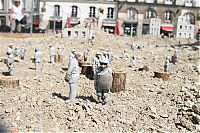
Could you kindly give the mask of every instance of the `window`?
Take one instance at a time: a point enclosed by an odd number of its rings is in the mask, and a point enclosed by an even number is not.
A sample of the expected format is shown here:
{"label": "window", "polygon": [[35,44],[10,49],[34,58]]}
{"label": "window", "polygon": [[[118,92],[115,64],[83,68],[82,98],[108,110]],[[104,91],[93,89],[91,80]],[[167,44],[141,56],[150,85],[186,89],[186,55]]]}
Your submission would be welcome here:
{"label": "window", "polygon": [[110,8],[110,6],[107,10],[107,18],[112,19],[114,18],[114,8]]}
{"label": "window", "polygon": [[191,13],[186,13],[184,16],[186,17],[186,21],[190,23],[191,24],[195,24],[195,18],[193,14]]}
{"label": "window", "polygon": [[96,15],[96,7],[90,7],[89,10],[90,8],[89,17],[94,17],[95,19]]}
{"label": "window", "polygon": [[185,3],[193,3],[193,0],[185,0]]}
{"label": "window", "polygon": [[165,22],[167,22],[172,23],[173,17],[173,12],[169,10],[167,10],[166,12],[165,10],[164,18]]}
{"label": "window", "polygon": [[127,15],[129,19],[131,19],[136,20],[137,18],[137,11],[135,9],[131,8],[130,7],[127,11]]}
{"label": "window", "polygon": [[146,12],[145,16],[146,15],[145,17],[147,18],[145,19],[156,18],[156,13],[153,9],[149,8]]}
{"label": "window", "polygon": [[60,17],[60,6],[58,5],[54,5],[54,16],[56,17]]}
{"label": "window", "polygon": [[71,17],[77,17],[78,11],[78,7],[76,6],[72,6]]}

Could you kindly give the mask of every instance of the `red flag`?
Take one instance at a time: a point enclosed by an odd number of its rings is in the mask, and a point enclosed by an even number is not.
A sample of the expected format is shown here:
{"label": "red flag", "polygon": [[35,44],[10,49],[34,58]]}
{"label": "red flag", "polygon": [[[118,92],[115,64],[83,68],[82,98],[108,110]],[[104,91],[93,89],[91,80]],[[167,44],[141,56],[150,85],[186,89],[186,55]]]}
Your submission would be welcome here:
{"label": "red flag", "polygon": [[71,23],[70,18],[68,18],[68,22],[67,27],[70,28],[72,27]]}
{"label": "red flag", "polygon": [[119,35],[120,34],[119,31],[119,25],[118,21],[116,21],[115,30],[115,35]]}

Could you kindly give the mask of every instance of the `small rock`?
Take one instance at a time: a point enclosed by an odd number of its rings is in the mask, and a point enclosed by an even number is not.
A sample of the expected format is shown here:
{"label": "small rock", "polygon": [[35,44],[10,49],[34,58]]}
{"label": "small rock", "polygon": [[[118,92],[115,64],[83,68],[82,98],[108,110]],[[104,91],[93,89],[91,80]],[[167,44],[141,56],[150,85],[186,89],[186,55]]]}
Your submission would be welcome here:
{"label": "small rock", "polygon": [[170,117],[166,114],[161,114],[160,116],[163,118],[167,118]]}
{"label": "small rock", "polygon": [[11,113],[12,111],[12,107],[8,107],[7,109],[6,107],[5,113]]}

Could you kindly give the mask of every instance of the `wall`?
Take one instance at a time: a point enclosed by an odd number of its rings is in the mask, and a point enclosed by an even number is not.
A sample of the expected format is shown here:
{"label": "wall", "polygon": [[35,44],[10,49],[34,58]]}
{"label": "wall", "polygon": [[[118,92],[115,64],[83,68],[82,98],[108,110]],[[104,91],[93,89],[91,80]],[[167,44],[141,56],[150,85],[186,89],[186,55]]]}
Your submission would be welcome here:
{"label": "wall", "polygon": [[[71,13],[71,6],[75,5],[79,7],[78,12],[78,19],[79,17],[81,21],[84,21],[84,19],[89,17],[89,7],[91,6],[95,6],[97,10],[96,11],[96,15],[98,15],[98,10],[99,8],[103,8],[104,10],[104,14],[103,12],[102,19],[108,18],[107,17],[107,8],[109,7],[116,8],[116,5],[114,4],[105,4],[91,3],[93,4],[83,3],[61,2],[46,2],[46,12],[42,13],[45,17],[43,18],[47,20],[49,19],[49,17],[53,16],[54,9],[54,5],[60,5],[61,12],[60,17],[61,15],[63,19],[68,19],[66,18],[70,17]],[[43,5],[42,1],[41,3],[40,1],[40,7],[44,6]]]}

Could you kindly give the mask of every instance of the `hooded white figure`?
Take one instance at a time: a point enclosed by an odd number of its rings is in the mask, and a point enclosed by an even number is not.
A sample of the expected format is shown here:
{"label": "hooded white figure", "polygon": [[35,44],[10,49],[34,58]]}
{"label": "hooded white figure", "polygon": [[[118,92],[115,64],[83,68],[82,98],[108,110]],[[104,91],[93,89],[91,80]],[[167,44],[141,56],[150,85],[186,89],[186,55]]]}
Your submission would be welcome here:
{"label": "hooded white figure", "polygon": [[50,52],[49,50],[50,58],[50,63],[53,64],[55,63],[55,48],[51,46],[50,47]]}
{"label": "hooded white figure", "polygon": [[112,71],[108,66],[108,62],[109,64],[108,58],[102,57],[100,61],[100,71],[97,75],[97,95],[99,102],[103,104],[103,105],[107,103],[108,101],[108,94],[110,90],[110,89],[112,86]]}
{"label": "hooded white figure", "polygon": [[178,56],[179,58],[178,53],[178,49],[176,49],[173,56],[172,57],[172,63],[175,64],[178,62]]}
{"label": "hooded white figure", "polygon": [[21,59],[24,60],[25,55],[26,51],[25,47],[22,47],[21,50]]}
{"label": "hooded white figure", "polygon": [[109,60],[109,62],[110,64],[113,58],[112,49],[110,47],[107,51],[108,58]]}
{"label": "hooded white figure", "polygon": [[69,61],[71,61],[71,59],[75,58],[76,53],[76,49],[72,49],[70,54],[69,57]]}
{"label": "hooded white figure", "polygon": [[7,54],[8,56],[7,65],[10,77],[11,76],[15,75],[14,74],[13,69],[14,71],[14,56],[12,52],[13,51],[8,51]]}
{"label": "hooded white figure", "polygon": [[13,44],[10,44],[7,49],[7,56],[9,54],[13,54]]}
{"label": "hooded white figure", "polygon": [[81,61],[82,59],[82,55],[78,53],[77,53],[74,58],[72,58],[68,65],[67,80],[69,84],[70,88],[69,98],[71,102],[72,100],[72,103],[75,99],[77,94],[77,86],[80,75],[78,63],[78,61]]}
{"label": "hooded white figure", "polygon": [[97,52],[94,59],[93,60],[92,64],[93,70],[93,74],[94,82],[95,90],[97,90],[97,74],[98,74],[100,69],[98,68],[100,68],[100,64],[101,54],[100,52]]}
{"label": "hooded white figure", "polygon": [[135,56],[132,56],[130,60],[130,65],[128,66],[132,67],[135,66],[136,62]]}
{"label": "hooded white figure", "polygon": [[164,70],[165,72],[169,72],[170,62],[170,58],[167,56],[164,63]]}
{"label": "hooded white figure", "polygon": [[41,70],[41,51],[40,53],[39,48],[35,48],[35,57],[34,55],[35,63],[35,69],[38,70],[36,71]]}
{"label": "hooded white figure", "polygon": [[21,50],[19,46],[16,46],[15,49],[15,55],[17,58],[21,58]]}
{"label": "hooded white figure", "polygon": [[87,61],[89,54],[89,49],[86,49],[83,54],[84,61]]}

